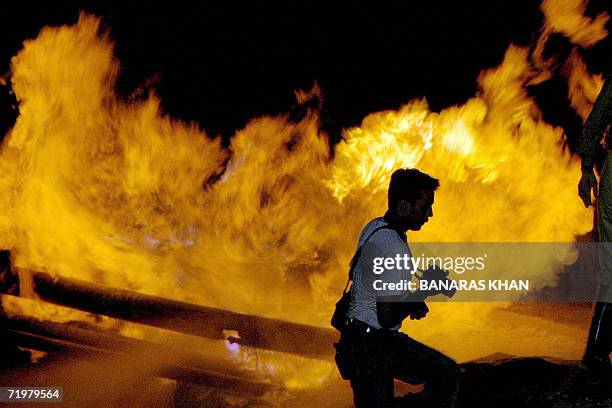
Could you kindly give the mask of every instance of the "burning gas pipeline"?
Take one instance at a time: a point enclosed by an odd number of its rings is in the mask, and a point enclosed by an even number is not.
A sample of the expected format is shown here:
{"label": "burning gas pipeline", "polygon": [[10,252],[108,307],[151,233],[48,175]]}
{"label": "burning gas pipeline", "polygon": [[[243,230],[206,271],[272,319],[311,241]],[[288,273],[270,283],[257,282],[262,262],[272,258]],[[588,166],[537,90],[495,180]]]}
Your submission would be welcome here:
{"label": "burning gas pipeline", "polygon": [[[197,125],[176,120],[160,111],[160,99],[152,90],[146,98],[124,101],[116,95],[115,86],[120,65],[113,54],[113,42],[100,28],[100,18],[82,13],[76,25],[44,28],[36,38],[24,41],[23,48],[11,61],[10,84],[19,105],[19,117],[5,137],[0,152],[0,247],[11,250],[13,267],[23,275],[22,295],[33,298],[38,296],[25,271],[36,271],[66,279],[74,279],[233,313],[287,321],[326,331],[333,304],[341,289],[358,232],[366,222],[384,211],[389,174],[398,167],[417,167],[443,180],[434,207],[435,216],[425,230],[409,235],[412,241],[463,242],[569,242],[591,230],[594,215],[582,205],[574,189],[580,174],[578,161],[567,149],[563,130],[546,122],[526,87],[549,78],[553,64],[540,53],[551,33],[563,33],[578,47],[589,47],[607,35],[604,26],[609,17],[603,13],[593,19],[584,16],[584,5],[581,1],[541,3],[546,18],[540,38],[533,47],[509,46],[499,66],[480,72],[477,93],[464,104],[433,113],[424,99],[409,101],[398,109],[368,114],[360,126],[345,130],[332,155],[327,135],[319,129],[320,112],[313,103],[298,122],[287,114],[257,117],[235,133],[227,148]],[[519,355],[554,353],[557,357],[574,358],[581,349],[582,328],[553,326],[546,336],[534,333],[527,316],[510,318],[513,335],[527,339],[523,344],[507,344],[501,325],[495,335],[484,329],[492,324],[503,325],[494,317],[502,304],[435,304],[429,325],[414,324],[414,335],[460,360],[502,350]],[[584,118],[603,83],[602,76],[589,73],[577,50],[564,63],[569,89],[568,100]],[[45,303],[2,298],[7,315],[29,315],[51,322],[86,320],[98,325],[102,319]],[[295,92],[301,103],[322,94],[316,85],[311,91]],[[144,337],[142,329],[123,323],[116,327],[131,336]],[[443,340],[450,337],[479,339],[473,348]],[[544,278],[555,278],[555,267],[543,270]]]}

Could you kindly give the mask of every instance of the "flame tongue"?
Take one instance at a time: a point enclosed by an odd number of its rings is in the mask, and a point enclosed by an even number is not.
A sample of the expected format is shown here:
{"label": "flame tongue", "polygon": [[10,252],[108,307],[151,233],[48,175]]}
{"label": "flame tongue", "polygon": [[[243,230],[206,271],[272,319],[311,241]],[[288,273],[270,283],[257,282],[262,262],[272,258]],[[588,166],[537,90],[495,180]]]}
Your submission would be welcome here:
{"label": "flame tongue", "polygon": [[[574,188],[579,172],[577,164],[562,147],[562,129],[554,128],[541,120],[539,111],[533,100],[528,97],[525,87],[531,77],[527,50],[511,45],[499,67],[482,73],[479,79],[480,89],[478,95],[462,106],[447,108],[438,114],[430,112],[424,101],[411,102],[399,110],[372,114],[365,118],[361,127],[348,130],[346,136],[347,142],[338,146],[331,185],[336,197],[343,200],[347,195],[371,190],[385,193],[389,172],[398,167],[417,167],[443,179],[436,201],[435,216],[421,232],[412,234],[413,238],[426,241],[573,241],[575,236],[590,231],[592,215],[581,207]],[[370,207],[383,206],[380,193]]]}

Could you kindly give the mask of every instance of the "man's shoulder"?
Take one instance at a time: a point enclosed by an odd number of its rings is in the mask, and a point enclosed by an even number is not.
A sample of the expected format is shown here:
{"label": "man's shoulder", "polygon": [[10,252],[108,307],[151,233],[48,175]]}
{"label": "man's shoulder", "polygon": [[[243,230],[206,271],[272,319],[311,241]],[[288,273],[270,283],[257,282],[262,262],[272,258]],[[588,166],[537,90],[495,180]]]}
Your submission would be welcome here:
{"label": "man's shoulder", "polygon": [[385,221],[383,217],[377,217],[366,223],[364,227],[362,228],[360,236],[360,240],[364,239],[378,229],[387,229],[388,224]]}
{"label": "man's shoulder", "polygon": [[402,241],[400,237],[400,233],[394,229],[385,221],[383,217],[377,217],[366,224],[362,230],[360,237],[360,241],[362,242],[368,239],[368,242],[398,241]]}

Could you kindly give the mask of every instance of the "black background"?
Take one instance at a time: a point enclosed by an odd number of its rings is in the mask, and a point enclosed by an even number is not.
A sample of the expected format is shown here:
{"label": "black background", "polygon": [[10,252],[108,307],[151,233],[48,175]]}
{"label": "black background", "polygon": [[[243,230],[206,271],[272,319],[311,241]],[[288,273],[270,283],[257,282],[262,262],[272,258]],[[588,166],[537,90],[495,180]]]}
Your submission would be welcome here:
{"label": "black background", "polygon": [[[499,64],[509,44],[527,45],[536,39],[543,19],[538,0],[500,0],[483,2],[465,1],[407,1],[390,3],[326,2],[204,2],[200,4],[173,2],[162,4],[131,2],[69,1],[33,3],[2,11],[0,24],[0,70],[7,73],[11,57],[19,50],[24,39],[33,38],[44,25],[75,24],[80,10],[102,16],[105,29],[109,31],[122,67],[117,90],[120,97],[127,98],[143,83],[153,87],[162,98],[164,111],[176,118],[196,122],[211,135],[222,135],[225,141],[254,116],[289,111],[296,102],[292,90],[310,88],[316,79],[323,91],[322,126],[336,142],[342,128],[359,124],[363,117],[373,111],[396,108],[415,97],[426,97],[434,111],[463,102],[475,93],[478,71]],[[572,144],[580,130],[580,121],[566,101],[566,85],[560,77],[529,89],[543,110],[546,121],[565,127]],[[581,51],[592,71],[601,72],[609,67],[610,38],[590,49]],[[0,87],[0,130],[3,134],[14,122],[16,112],[8,87]],[[591,0],[586,14],[594,15],[610,7],[606,0]],[[560,36],[552,44],[555,52],[569,50],[569,43]]]}

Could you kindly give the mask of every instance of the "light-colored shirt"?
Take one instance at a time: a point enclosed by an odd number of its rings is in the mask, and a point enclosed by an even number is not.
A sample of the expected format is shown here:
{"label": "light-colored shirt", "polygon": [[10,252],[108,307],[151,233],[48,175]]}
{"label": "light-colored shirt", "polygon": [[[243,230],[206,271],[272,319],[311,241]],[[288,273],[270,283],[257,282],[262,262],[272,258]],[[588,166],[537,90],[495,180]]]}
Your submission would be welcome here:
{"label": "light-colored shirt", "polygon": [[[389,224],[380,216],[369,222],[361,232],[357,248],[361,247],[361,254],[355,266],[353,273],[353,283],[351,287],[351,300],[348,312],[348,317],[365,323],[377,329],[381,328],[377,315],[376,302],[378,298],[385,296],[399,296],[408,298],[407,290],[375,290],[373,286],[374,279],[393,283],[411,280],[412,256],[407,242],[405,233],[389,228],[380,229],[372,234],[373,230]],[[401,257],[407,256],[409,260],[409,267],[405,268],[403,264],[398,268],[385,269],[380,275],[373,272],[374,258],[396,258],[397,254]],[[391,328],[391,330],[397,330],[401,327],[401,323]],[[368,241],[364,242],[369,235]]]}

